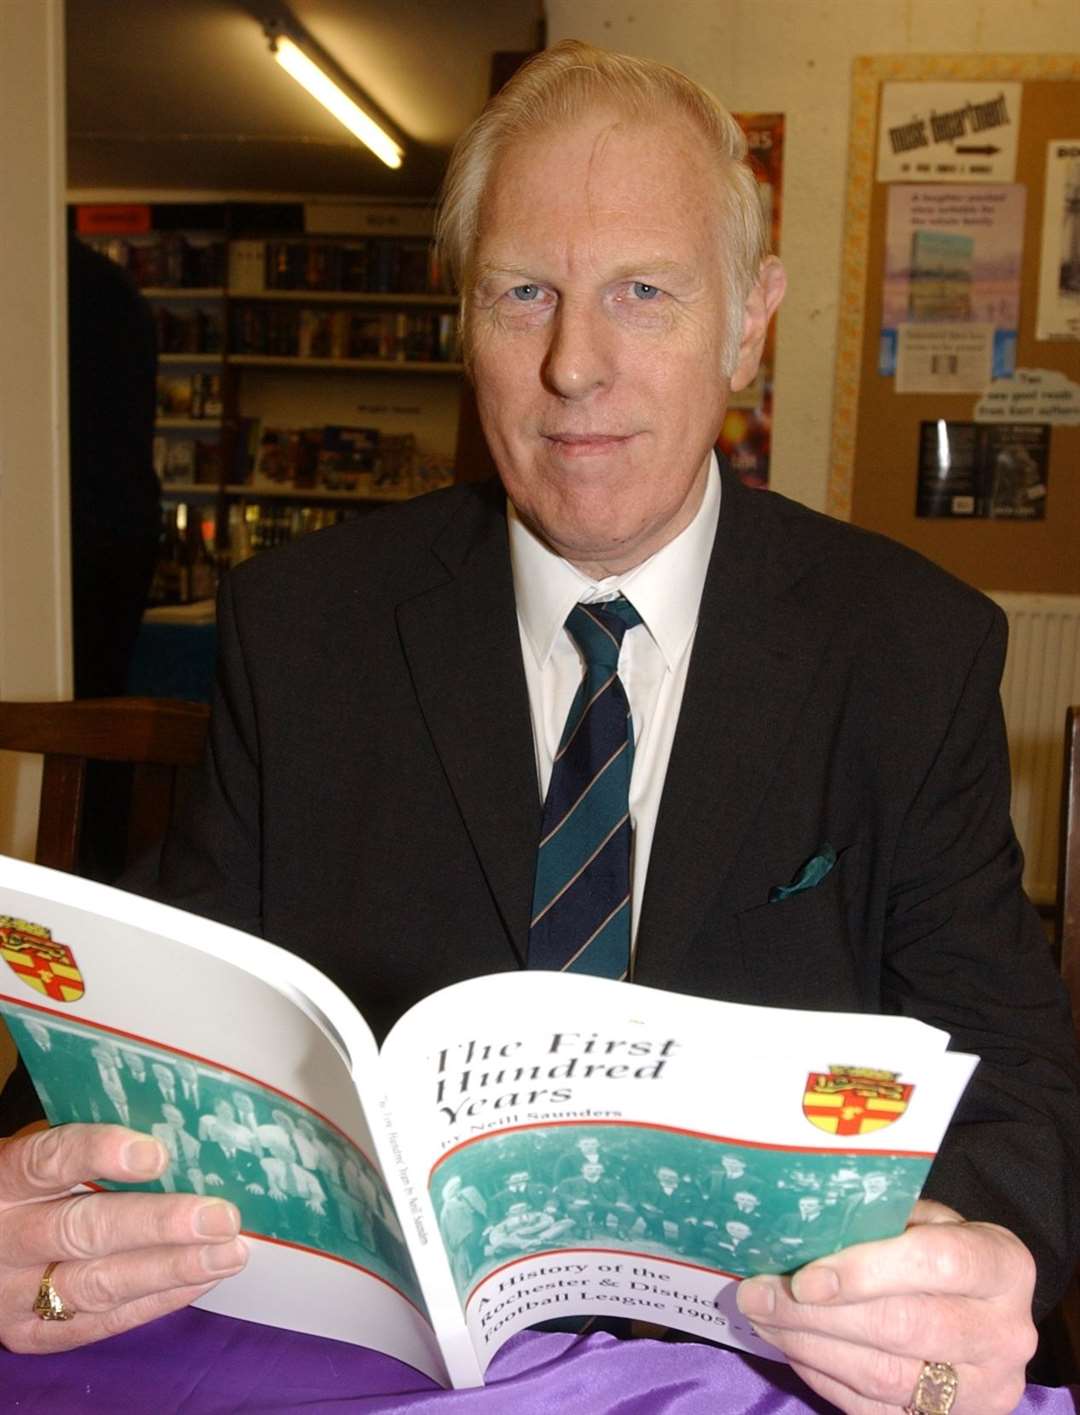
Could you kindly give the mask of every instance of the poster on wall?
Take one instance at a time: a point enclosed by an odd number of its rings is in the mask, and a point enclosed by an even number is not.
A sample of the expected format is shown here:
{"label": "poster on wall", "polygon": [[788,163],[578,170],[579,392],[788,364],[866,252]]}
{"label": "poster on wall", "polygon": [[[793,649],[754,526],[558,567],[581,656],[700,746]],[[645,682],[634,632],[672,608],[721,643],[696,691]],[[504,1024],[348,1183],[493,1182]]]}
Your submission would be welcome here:
{"label": "poster on wall", "polygon": [[[717,445],[746,484],[758,487],[768,486],[773,396],[774,324],[769,330],[760,368],[750,387],[730,396],[726,418]],[[747,137],[749,162],[757,178],[772,252],[779,252],[782,197],[784,118],[782,114],[749,113],[734,115]]]}
{"label": "poster on wall", "polygon": [[[937,359],[907,360],[896,391],[980,392],[989,377],[1008,377],[1014,370],[1019,311],[1025,188],[1018,184],[995,186],[917,185],[895,185],[889,188],[879,365],[881,375],[896,375],[900,330],[915,325],[934,328],[943,342]],[[963,365],[967,382],[960,383],[959,349],[945,347],[946,337],[954,341],[959,326],[972,330]],[[983,337],[987,342],[986,359],[981,363],[972,351]],[[985,336],[973,332],[984,325]]]}
{"label": "poster on wall", "polygon": [[877,163],[878,182],[1013,182],[1015,174],[1022,85],[1018,82],[953,81],[949,82],[887,82],[882,84]]}
{"label": "poster on wall", "polygon": [[938,420],[920,422],[916,512],[917,517],[1029,521],[1045,519],[1050,441],[1050,425],[1026,423],[981,425],[973,422]]}
{"label": "poster on wall", "polygon": [[1043,220],[1036,339],[1041,340],[1080,340],[1080,140],[1052,140],[1048,145]]}

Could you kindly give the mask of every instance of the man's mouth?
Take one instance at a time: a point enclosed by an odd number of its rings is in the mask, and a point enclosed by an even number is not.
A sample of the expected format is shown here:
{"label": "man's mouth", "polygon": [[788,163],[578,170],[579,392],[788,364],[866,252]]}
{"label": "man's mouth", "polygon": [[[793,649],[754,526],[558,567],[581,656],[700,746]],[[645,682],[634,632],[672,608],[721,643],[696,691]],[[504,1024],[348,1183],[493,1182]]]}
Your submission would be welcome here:
{"label": "man's mouth", "polygon": [[555,447],[561,455],[571,457],[585,457],[605,454],[622,447],[631,440],[634,434],[616,434],[597,432],[551,432],[543,434],[544,438]]}

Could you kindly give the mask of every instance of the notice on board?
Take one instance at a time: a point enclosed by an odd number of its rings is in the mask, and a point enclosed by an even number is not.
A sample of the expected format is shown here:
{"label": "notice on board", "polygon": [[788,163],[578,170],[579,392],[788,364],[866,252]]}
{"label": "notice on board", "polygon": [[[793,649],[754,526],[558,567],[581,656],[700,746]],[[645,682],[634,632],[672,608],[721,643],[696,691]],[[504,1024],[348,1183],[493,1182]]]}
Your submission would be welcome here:
{"label": "notice on board", "polygon": [[1048,143],[1036,331],[1037,340],[1080,340],[1080,140],[1054,140]]}
{"label": "notice on board", "polygon": [[1080,386],[1058,370],[1019,368],[1012,377],[993,381],[977,402],[974,413],[975,422],[983,423],[1003,423],[1022,422],[1080,426]]}
{"label": "notice on board", "polygon": [[971,422],[939,419],[920,423],[916,516],[934,518],[1032,521],[1045,519],[1050,441],[1050,427],[1025,423],[981,426]]}
{"label": "notice on board", "polygon": [[1015,173],[1022,86],[1019,82],[889,82],[882,84],[877,171],[878,182],[1013,182]]}

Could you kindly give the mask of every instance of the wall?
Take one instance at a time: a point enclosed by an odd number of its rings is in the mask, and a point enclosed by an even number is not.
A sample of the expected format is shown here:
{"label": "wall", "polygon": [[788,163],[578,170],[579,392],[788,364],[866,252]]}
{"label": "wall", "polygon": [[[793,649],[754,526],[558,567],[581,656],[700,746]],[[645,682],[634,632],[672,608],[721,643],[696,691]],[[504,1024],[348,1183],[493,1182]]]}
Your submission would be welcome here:
{"label": "wall", "polygon": [[838,0],[547,0],[549,43],[570,36],[670,63],[710,88],[734,111],[783,111],[787,116],[781,253],[789,275],[789,292],[778,320],[772,486],[821,510],[825,505],[829,452],[847,149],[851,62],[856,55],[888,53],[1054,53],[1080,50],[1080,5],[1070,0]]}
{"label": "wall", "polygon": [[[0,307],[5,313],[0,325],[0,699],[55,698],[70,694],[67,461],[66,436],[66,305],[63,206],[64,175],[63,0],[0,0],[0,187],[5,195],[0,207]],[[38,761],[0,752],[0,851],[25,855],[32,852],[40,767]],[[13,1058],[7,1038],[0,1026],[0,1085]]]}
{"label": "wall", "polygon": [[[5,314],[0,326],[0,699],[56,698],[70,693],[66,373],[66,303],[63,193],[64,189],[63,0],[0,0],[0,175],[5,198],[0,207],[0,306]],[[32,848],[38,770],[19,759],[0,752],[0,850],[21,854]]]}

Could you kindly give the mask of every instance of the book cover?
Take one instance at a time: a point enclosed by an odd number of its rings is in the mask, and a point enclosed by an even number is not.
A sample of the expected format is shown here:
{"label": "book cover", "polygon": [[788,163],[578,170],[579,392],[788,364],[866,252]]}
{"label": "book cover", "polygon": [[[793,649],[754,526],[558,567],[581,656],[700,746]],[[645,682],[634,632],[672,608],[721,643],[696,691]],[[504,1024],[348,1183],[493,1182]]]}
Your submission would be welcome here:
{"label": "book cover", "polygon": [[51,1121],[118,1121],[157,1134],[173,1160],[157,1189],[221,1193],[241,1208],[250,1264],[200,1301],[207,1308],[382,1349],[451,1385],[478,1385],[492,1356],[512,1333],[550,1317],[605,1313],[643,1318],[777,1358],[737,1311],[735,1284],[750,1272],[788,1272],[818,1254],[901,1231],[976,1059],[947,1051],[947,1035],[909,1018],[807,1013],[724,1004],[575,974],[509,973],[462,982],[424,999],[399,1020],[379,1051],[357,1008],[309,963],[268,943],[117,890],[0,857],[0,1005]]}

